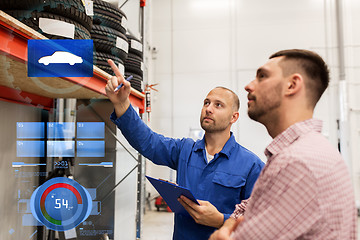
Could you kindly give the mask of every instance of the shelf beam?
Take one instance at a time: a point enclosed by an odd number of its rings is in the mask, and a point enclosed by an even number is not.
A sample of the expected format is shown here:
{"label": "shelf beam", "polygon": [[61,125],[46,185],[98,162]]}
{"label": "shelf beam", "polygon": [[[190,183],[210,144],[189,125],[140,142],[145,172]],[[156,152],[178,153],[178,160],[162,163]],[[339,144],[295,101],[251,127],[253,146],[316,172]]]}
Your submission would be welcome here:
{"label": "shelf beam", "polygon": [[[29,93],[35,95],[48,98],[77,98],[79,99],[106,98],[105,87],[111,75],[94,66],[94,73],[93,77],[69,77],[49,78],[43,77],[41,78],[27,77],[27,40],[32,39],[47,39],[46,37],[20,22],[16,19],[0,10],[0,73],[0,85]],[[144,94],[132,88],[130,98],[132,105],[139,108],[140,113],[144,112]],[[0,98],[3,98],[2,93],[0,93]]]}

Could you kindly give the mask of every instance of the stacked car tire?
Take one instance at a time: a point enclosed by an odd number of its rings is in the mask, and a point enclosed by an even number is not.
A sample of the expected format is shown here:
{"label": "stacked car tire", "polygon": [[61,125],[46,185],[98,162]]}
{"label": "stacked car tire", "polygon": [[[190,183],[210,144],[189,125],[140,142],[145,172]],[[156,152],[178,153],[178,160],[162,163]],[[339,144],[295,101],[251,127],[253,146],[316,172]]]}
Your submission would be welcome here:
{"label": "stacked car tire", "polygon": [[[126,77],[132,75],[131,86],[135,89],[141,92],[143,91],[143,48],[140,40],[127,33],[127,17],[121,10],[107,2],[100,0],[93,0],[93,17],[88,16],[82,0],[25,0],[21,1],[7,0],[0,0],[0,9],[32,28],[39,32],[50,39],[92,39],[94,44],[94,52],[93,54],[94,64],[104,71],[112,75],[114,74],[106,59],[112,59]],[[40,23],[41,19],[53,20],[74,25],[74,36],[70,37],[59,29],[54,33],[44,32]]]}
{"label": "stacked car tire", "polygon": [[41,18],[56,20],[74,25],[75,29],[74,35],[74,39],[90,39],[90,32],[92,25],[92,18],[86,14],[84,5],[82,4],[82,0],[25,0],[21,1],[5,0],[0,0],[0,9],[49,38],[52,39],[65,39],[70,38],[65,35],[63,35],[60,30],[57,35],[47,33],[42,30],[39,23]]}
{"label": "stacked car tire", "polygon": [[132,75],[133,75],[133,79],[131,81],[131,86],[135,89],[141,92],[143,91],[143,58],[143,51],[141,42],[138,39],[131,35],[127,35],[129,46],[129,50],[128,57],[125,62],[125,75],[126,77]]}
{"label": "stacked car tire", "polygon": [[94,64],[109,74],[113,74],[113,72],[106,60],[111,58],[124,75],[124,62],[128,56],[128,40],[126,36],[127,22],[127,17],[121,10],[106,2],[101,0],[94,0],[93,4],[94,8],[93,24],[91,32],[91,37],[94,43]]}

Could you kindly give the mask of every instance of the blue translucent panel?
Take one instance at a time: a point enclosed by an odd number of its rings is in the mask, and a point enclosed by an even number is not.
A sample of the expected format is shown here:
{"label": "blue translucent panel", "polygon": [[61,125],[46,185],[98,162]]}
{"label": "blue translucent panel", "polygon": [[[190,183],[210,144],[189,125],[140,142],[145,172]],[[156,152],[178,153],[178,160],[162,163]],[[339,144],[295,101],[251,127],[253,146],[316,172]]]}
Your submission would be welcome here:
{"label": "blue translucent panel", "polygon": [[17,138],[32,139],[44,138],[44,123],[42,122],[17,122]]}
{"label": "blue translucent panel", "polygon": [[86,189],[89,193],[91,197],[92,200],[95,200],[96,198],[96,188],[86,188]]}
{"label": "blue translucent panel", "polygon": [[80,139],[102,139],[104,138],[105,130],[105,126],[104,122],[78,122],[77,125],[77,138]]}
{"label": "blue translucent panel", "polygon": [[74,157],[75,155],[75,141],[47,141],[47,156],[50,157]]}
{"label": "blue translucent panel", "polygon": [[77,157],[104,157],[105,155],[105,142],[103,141],[77,141]]}
{"label": "blue translucent panel", "polygon": [[17,141],[17,157],[44,157],[44,141]]}
{"label": "blue translucent panel", "polygon": [[[17,168],[29,166],[46,166],[46,163],[33,163],[17,162],[12,162],[12,167]],[[32,174],[34,177],[34,174],[39,174],[39,172],[35,173],[34,171]]]}
{"label": "blue translucent panel", "polygon": [[92,209],[90,215],[99,215],[101,212],[101,202],[99,201],[93,201],[92,204]]}
{"label": "blue translucent panel", "polygon": [[63,139],[71,139],[75,138],[75,123],[73,122],[65,122],[61,123],[55,122],[48,122],[47,125],[47,134],[48,138]]}
{"label": "blue translucent panel", "polygon": [[22,217],[22,225],[25,226],[42,226],[42,225],[38,220],[34,218],[33,214],[29,213],[31,214],[24,214]]}
{"label": "blue translucent panel", "polygon": [[81,39],[74,39],[38,40],[28,40],[28,70],[27,72],[29,77],[93,77],[93,41],[88,39],[85,40]]}
{"label": "blue translucent panel", "polygon": [[30,204],[30,199],[20,199],[18,202],[18,213],[31,213]]}
{"label": "blue translucent panel", "polygon": [[102,162],[100,163],[80,163],[77,165],[82,166],[90,166],[101,167],[112,168],[113,166],[113,162]]}

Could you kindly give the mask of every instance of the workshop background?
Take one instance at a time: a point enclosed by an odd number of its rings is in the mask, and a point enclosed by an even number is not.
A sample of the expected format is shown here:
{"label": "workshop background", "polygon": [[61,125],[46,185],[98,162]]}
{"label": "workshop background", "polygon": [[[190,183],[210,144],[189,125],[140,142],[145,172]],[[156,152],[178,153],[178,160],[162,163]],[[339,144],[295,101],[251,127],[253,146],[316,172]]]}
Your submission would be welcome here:
{"label": "workshop background", "polygon": [[[257,68],[266,62],[271,54],[281,49],[302,48],[315,51],[323,57],[330,67],[331,83],[315,109],[315,118],[323,120],[323,133],[341,152],[351,173],[358,209],[360,208],[360,95],[360,30],[360,0],[254,0],[250,1],[238,0],[96,0],[92,1],[95,15],[90,17],[81,0],[53,0],[47,7],[32,8],[41,1],[32,0],[10,7],[11,1],[0,0],[0,10],[47,37],[54,39],[94,39],[94,65],[104,72],[98,78],[105,81],[112,73],[105,61],[108,57],[113,59],[126,76],[134,75],[132,101],[144,120],[153,130],[166,136],[180,138],[184,137],[201,138],[203,134],[199,119],[203,100],[208,92],[217,85],[227,87],[238,93],[241,103],[239,121],[231,128],[237,141],[255,153],[265,162],[264,148],[272,141],[265,128],[247,117],[247,94],[243,87],[254,79]],[[141,157],[129,145],[109,119],[112,107],[100,90],[92,89],[88,82],[69,86],[64,84],[65,80],[42,82],[38,79],[22,75],[24,62],[14,60],[13,53],[0,47],[0,178],[2,195],[0,199],[0,239],[170,239],[173,227],[172,214],[164,208],[157,213],[155,203],[158,193],[144,178],[144,174],[174,181],[177,174],[168,168],[155,165]],[[48,157],[18,157],[16,145],[21,140],[16,134],[18,122],[92,122],[103,123],[104,156],[86,158],[77,156],[72,159]],[[69,175],[90,191],[94,207],[88,219],[74,230],[66,233],[51,232],[40,225],[32,218],[29,202],[34,189],[59,168],[59,164],[70,164],[64,174]],[[74,25],[75,32],[73,37],[57,31],[47,32],[39,19],[52,19]],[[78,14],[62,11],[61,4],[78,8]],[[9,38],[20,35],[1,22],[0,28],[10,32]],[[13,99],[7,93],[13,90],[19,92],[23,99]],[[36,100],[32,94],[43,96],[42,100]],[[46,100],[52,100],[48,107],[43,105]],[[139,99],[145,102],[137,105]]]}
{"label": "workshop background", "polygon": [[[244,89],[245,85],[254,79],[257,68],[266,62],[271,54],[281,49],[302,48],[315,51],[321,55],[329,65],[331,76],[330,85],[317,105],[314,117],[323,120],[323,133],[335,147],[339,147],[352,175],[358,206],[360,199],[360,100],[358,92],[360,88],[360,80],[358,76],[360,72],[360,33],[358,29],[360,17],[357,13],[360,9],[360,2],[355,0],[333,1],[319,1],[315,0],[297,1],[280,0],[270,1],[257,0],[253,1],[189,0],[170,1],[164,0],[151,1],[149,49],[150,49],[149,81],[158,83],[159,92],[154,92],[151,117],[151,126],[156,131],[172,137],[196,136],[200,130],[199,117],[203,99],[212,88],[220,85],[228,87],[239,95],[241,103],[240,116],[237,124],[233,124],[233,131],[238,142],[256,153],[262,160],[267,161],[263,151],[271,139],[262,125],[249,119],[247,115],[247,93]],[[152,166],[151,170],[153,175],[168,177],[168,170]]]}

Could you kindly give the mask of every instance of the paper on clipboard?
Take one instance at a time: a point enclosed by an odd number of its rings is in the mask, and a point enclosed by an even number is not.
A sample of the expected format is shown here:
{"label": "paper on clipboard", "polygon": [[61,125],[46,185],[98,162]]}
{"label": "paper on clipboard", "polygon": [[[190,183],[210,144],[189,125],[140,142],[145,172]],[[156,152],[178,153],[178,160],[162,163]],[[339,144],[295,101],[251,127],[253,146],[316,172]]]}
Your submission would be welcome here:
{"label": "paper on clipboard", "polygon": [[182,187],[166,181],[146,176],[146,177],[162,197],[173,212],[182,214],[190,216],[189,215],[188,213],[185,209],[178,201],[177,199],[182,195],[188,198],[194,202],[200,205],[189,189]]}

